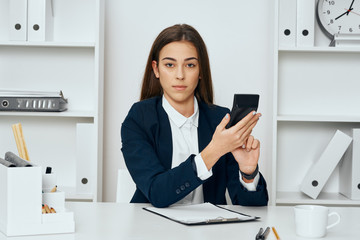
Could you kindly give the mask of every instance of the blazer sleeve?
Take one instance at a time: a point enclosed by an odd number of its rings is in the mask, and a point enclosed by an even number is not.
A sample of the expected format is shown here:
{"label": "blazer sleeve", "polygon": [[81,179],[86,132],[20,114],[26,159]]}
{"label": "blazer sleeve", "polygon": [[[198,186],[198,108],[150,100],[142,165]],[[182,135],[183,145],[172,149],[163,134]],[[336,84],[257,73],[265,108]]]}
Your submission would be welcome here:
{"label": "blazer sleeve", "polygon": [[268,195],[266,182],[264,178],[259,171],[260,177],[256,190],[257,191],[248,191],[241,183],[239,179],[239,168],[237,163],[231,153],[228,153],[226,156],[228,164],[227,163],[228,180],[228,184],[227,184],[230,197],[234,205],[251,206],[266,206],[268,203]]}
{"label": "blazer sleeve", "polygon": [[[153,134],[154,129],[148,128],[148,123],[141,122],[143,118],[141,111],[132,109],[123,123],[121,128],[122,146],[122,151],[126,165],[137,187],[154,207],[166,207],[178,201],[202,184],[202,180],[198,178],[196,173],[193,167],[194,155],[192,155],[177,167],[170,169],[166,169],[161,162],[156,152],[156,145]],[[165,142],[161,144],[170,144]]]}

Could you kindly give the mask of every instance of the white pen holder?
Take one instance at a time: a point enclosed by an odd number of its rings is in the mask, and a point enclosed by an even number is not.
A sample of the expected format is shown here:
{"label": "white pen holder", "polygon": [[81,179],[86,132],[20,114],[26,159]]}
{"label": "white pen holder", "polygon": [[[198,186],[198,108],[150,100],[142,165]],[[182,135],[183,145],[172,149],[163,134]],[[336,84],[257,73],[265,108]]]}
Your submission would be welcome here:
{"label": "white pen holder", "polygon": [[[68,212],[64,209],[58,213],[46,214],[42,214],[42,178],[41,167],[36,166],[30,167],[19,167],[9,168],[0,164],[0,231],[9,236],[34,235],[41,234],[64,233],[75,232],[75,225],[73,212]],[[63,193],[60,192],[54,197],[58,200],[49,200],[54,202],[58,201],[59,206]],[[64,201],[62,205],[64,207]]]}

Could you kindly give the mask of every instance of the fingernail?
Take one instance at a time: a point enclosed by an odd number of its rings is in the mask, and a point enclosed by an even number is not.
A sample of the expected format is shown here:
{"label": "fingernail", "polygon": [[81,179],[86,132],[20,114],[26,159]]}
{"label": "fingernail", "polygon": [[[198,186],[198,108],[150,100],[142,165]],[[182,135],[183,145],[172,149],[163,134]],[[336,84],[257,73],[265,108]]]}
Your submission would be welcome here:
{"label": "fingernail", "polygon": [[257,114],[256,113],[256,111],[253,111],[253,115]]}
{"label": "fingernail", "polygon": [[226,114],[225,119],[228,119],[229,118],[229,114]]}
{"label": "fingernail", "polygon": [[244,149],[245,148],[245,144],[241,147]]}

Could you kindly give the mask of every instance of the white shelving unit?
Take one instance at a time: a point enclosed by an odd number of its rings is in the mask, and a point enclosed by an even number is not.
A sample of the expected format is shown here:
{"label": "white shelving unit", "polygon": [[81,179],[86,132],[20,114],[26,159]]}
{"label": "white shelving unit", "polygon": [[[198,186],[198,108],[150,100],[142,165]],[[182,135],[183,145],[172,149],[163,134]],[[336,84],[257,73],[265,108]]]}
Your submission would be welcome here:
{"label": "white shelving unit", "polygon": [[[103,74],[104,0],[53,0],[54,19],[53,32],[53,40],[44,42],[14,41],[9,41],[9,1],[0,1],[0,88],[39,91],[63,91],[64,96],[68,99],[68,110],[60,113],[28,112],[0,112],[0,157],[4,157],[6,151],[17,152],[16,146],[11,127],[12,124],[20,122],[23,127],[24,135],[31,161],[45,168],[50,165],[58,177],[58,188],[66,192],[67,200],[96,201],[101,201],[102,197],[103,105]],[[76,128],[81,124],[86,124],[92,137],[84,140],[79,148],[79,139],[84,139]]]}
{"label": "white shelving unit", "polygon": [[275,0],[275,48],[273,103],[273,142],[271,204],[278,205],[313,204],[350,206],[354,205],[359,206],[360,202],[348,199],[339,193],[339,171],[337,167],[317,199],[313,200],[300,191],[300,185],[307,172],[319,157],[331,139],[337,128],[350,136],[352,128],[360,128],[360,83],[357,70],[360,65],[360,47],[347,48],[327,47],[330,42],[321,31],[319,27],[315,22],[315,47],[287,47],[279,46],[278,35],[278,7],[279,1]]}

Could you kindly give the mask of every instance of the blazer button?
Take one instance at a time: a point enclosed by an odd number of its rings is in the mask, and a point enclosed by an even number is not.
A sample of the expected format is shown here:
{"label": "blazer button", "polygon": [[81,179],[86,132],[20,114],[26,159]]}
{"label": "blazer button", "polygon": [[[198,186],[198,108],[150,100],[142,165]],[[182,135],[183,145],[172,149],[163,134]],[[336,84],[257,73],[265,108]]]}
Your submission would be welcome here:
{"label": "blazer button", "polygon": [[181,193],[180,189],[176,189],[176,194],[180,194]]}
{"label": "blazer button", "polygon": [[185,190],[185,186],[183,185],[181,185],[180,188],[183,192]]}
{"label": "blazer button", "polygon": [[190,185],[187,181],[185,184],[185,188],[186,186],[187,188],[191,186]]}

